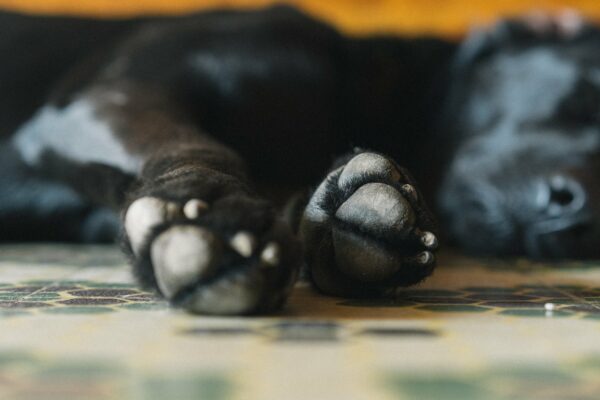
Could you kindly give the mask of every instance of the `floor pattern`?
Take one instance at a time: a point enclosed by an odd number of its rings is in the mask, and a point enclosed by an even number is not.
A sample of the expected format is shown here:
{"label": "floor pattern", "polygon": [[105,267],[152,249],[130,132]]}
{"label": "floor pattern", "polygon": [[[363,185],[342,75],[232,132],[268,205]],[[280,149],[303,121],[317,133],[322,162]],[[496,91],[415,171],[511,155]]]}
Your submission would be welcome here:
{"label": "floor pattern", "polygon": [[435,276],[420,286],[402,291],[395,300],[351,300],[319,296],[307,284],[299,284],[285,309],[274,316],[230,318],[192,316],[170,309],[164,301],[136,287],[117,248],[97,246],[15,245],[0,248],[0,399],[25,399],[323,399],[597,399],[600,393],[600,343],[600,264],[576,262],[553,265],[537,264],[519,260],[476,260],[449,253],[443,255]]}

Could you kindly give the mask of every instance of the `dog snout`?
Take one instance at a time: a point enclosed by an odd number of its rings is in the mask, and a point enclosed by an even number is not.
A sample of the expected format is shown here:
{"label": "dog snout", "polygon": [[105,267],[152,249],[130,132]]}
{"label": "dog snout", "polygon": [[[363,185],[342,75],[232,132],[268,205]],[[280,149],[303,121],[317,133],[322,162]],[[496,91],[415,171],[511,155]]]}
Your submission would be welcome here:
{"label": "dog snout", "polygon": [[598,228],[593,211],[589,206],[589,197],[584,185],[575,178],[567,175],[554,175],[542,181],[538,187],[536,203],[538,210],[538,216],[524,226],[524,240],[525,250],[528,255],[535,258],[552,258],[589,257],[598,255],[598,247],[596,241],[598,237]]}
{"label": "dog snout", "polygon": [[524,255],[538,259],[589,258],[600,256],[600,221],[598,217],[596,187],[583,177],[565,172],[559,173],[530,175],[524,179],[512,178],[490,184],[491,180],[483,181],[471,181],[467,184],[447,186],[443,203],[447,225],[452,227],[451,237],[464,247],[478,254],[493,255],[505,254]]}

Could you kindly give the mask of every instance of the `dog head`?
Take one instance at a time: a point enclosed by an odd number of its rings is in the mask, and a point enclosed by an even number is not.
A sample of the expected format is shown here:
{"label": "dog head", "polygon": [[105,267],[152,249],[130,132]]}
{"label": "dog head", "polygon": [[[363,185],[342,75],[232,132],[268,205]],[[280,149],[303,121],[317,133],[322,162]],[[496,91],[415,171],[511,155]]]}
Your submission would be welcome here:
{"label": "dog head", "polygon": [[600,32],[572,14],[555,17],[539,16],[535,19],[503,22],[490,32],[473,34],[459,50],[443,123],[445,134],[454,142],[448,145],[452,149],[440,197],[440,205],[451,235],[460,245],[477,253],[497,255],[526,255],[536,258],[584,258],[600,256]]}

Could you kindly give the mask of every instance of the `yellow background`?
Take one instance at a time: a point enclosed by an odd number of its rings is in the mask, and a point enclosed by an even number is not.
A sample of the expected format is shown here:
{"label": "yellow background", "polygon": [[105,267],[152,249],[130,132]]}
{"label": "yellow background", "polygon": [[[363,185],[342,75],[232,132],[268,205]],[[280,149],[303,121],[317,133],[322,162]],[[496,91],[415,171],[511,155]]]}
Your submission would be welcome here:
{"label": "yellow background", "polygon": [[[492,0],[292,0],[287,3],[296,5],[316,15],[326,19],[348,32],[359,33],[378,31],[408,33],[420,33],[427,32],[448,35],[461,35],[471,26],[488,22],[500,15],[509,15],[537,9],[558,10],[564,8],[577,8],[592,19],[600,20],[600,0],[546,1]],[[146,14],[175,14],[213,7],[253,7],[275,3],[271,0],[95,0],[0,0],[0,7],[28,12],[50,14],[72,14],[110,17]]]}

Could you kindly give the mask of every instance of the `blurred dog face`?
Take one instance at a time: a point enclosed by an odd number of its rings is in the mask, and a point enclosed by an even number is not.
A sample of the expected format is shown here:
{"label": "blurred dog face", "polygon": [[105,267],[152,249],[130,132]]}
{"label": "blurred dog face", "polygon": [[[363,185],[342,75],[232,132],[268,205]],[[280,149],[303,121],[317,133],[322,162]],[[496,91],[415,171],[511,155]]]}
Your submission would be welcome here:
{"label": "blurred dog face", "polygon": [[584,24],[571,24],[569,30],[561,26],[561,21],[550,20],[540,26],[514,21],[501,24],[493,32],[476,34],[466,42],[457,60],[455,86],[449,98],[446,123],[453,131],[450,136],[458,139],[453,158],[450,162],[440,197],[441,208],[452,235],[461,245],[479,253],[490,254],[524,254],[536,258],[598,257],[600,251],[600,31]]}

